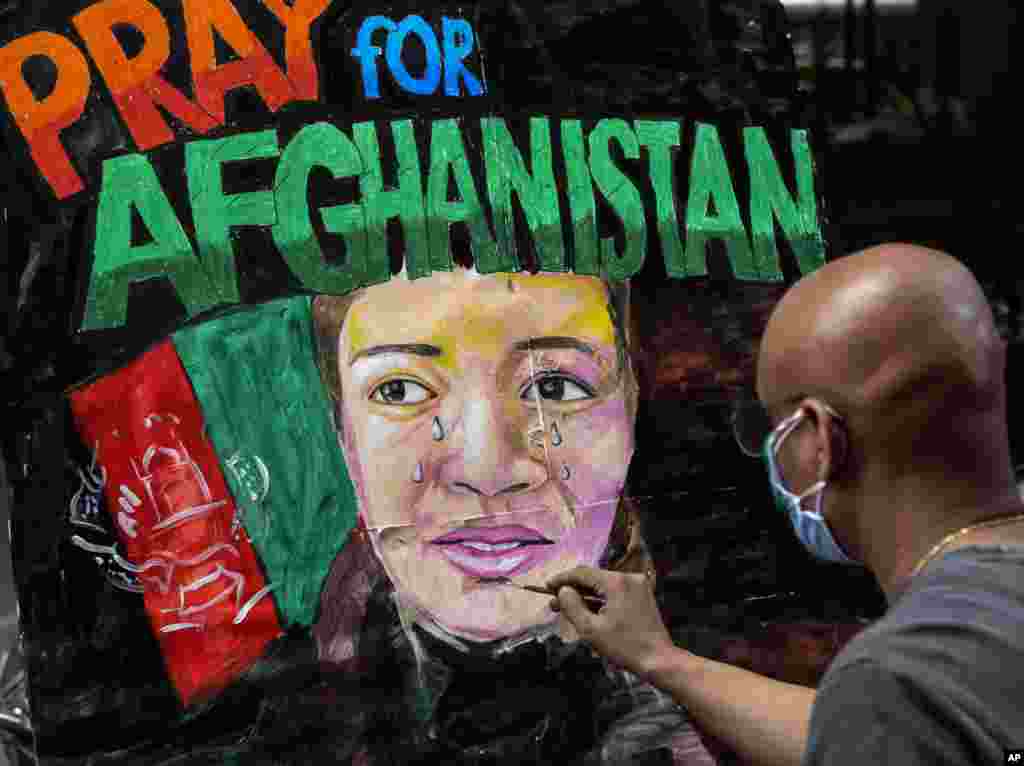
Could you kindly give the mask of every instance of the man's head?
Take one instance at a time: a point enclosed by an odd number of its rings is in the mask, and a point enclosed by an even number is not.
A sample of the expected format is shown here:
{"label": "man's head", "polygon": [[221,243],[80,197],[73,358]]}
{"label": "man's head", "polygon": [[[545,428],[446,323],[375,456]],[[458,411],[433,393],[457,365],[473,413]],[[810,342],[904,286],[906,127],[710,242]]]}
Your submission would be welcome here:
{"label": "man's head", "polygon": [[[884,245],[839,259],[801,280],[784,296],[770,318],[762,342],[758,365],[758,395],[776,424],[802,409],[805,416],[777,453],[780,470],[787,486],[797,494],[819,481],[828,482],[821,510],[848,554],[868,562],[884,535],[878,532],[901,527],[897,517],[908,513],[941,514],[967,521],[1013,486],[1005,419],[1004,348],[983,292],[966,267],[945,254],[912,245]],[[888,544],[902,544],[895,534]]]}

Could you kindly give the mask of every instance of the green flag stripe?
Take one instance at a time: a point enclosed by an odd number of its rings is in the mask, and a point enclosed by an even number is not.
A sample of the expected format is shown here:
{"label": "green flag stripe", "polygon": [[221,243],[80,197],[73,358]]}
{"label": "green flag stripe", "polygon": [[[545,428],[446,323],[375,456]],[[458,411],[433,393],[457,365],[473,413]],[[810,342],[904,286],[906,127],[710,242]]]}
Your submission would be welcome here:
{"label": "green flag stripe", "polygon": [[316,615],[321,587],[333,559],[356,523],[356,498],[330,418],[330,405],[315,364],[310,298],[304,296],[255,306],[179,331],[172,338],[203,409],[209,435],[241,512],[244,526],[261,559],[285,624],[311,625]]}

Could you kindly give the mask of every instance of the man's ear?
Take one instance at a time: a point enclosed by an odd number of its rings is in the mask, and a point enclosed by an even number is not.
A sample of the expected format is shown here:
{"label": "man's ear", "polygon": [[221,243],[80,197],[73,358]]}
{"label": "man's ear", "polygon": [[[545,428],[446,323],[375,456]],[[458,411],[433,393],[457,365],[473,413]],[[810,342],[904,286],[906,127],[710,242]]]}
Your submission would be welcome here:
{"label": "man's ear", "polygon": [[807,399],[802,404],[809,416],[816,433],[816,440],[818,447],[818,480],[828,480],[841,470],[848,457],[848,441],[845,424],[832,410],[816,400]]}

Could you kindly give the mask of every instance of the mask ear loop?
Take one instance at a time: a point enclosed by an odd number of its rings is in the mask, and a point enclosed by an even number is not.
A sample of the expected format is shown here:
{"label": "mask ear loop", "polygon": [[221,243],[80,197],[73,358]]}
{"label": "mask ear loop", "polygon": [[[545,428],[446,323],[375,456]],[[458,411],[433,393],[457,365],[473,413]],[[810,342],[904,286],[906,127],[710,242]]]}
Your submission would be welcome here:
{"label": "mask ear loop", "polygon": [[[800,502],[815,493],[818,493],[814,511],[808,511],[808,513],[814,513],[823,518],[822,515],[822,507],[824,491],[828,484],[828,479],[820,479],[797,497]],[[823,403],[824,407],[833,418],[845,429],[845,422],[842,417],[826,404]],[[840,460],[844,460],[846,452],[846,434],[844,433]],[[833,455],[837,454],[834,447]]]}
{"label": "mask ear loop", "polygon": [[828,483],[826,480],[819,480],[801,494],[797,496],[798,502],[802,503],[805,499],[813,494],[817,493],[817,498],[815,502],[815,507],[813,511],[806,511],[806,509],[801,508],[804,512],[816,514],[821,517],[821,508],[825,489]]}
{"label": "mask ear loop", "polygon": [[781,423],[769,437],[769,448],[772,453],[772,466],[777,484],[786,492],[795,497],[799,508],[803,510],[802,505],[803,501],[814,494],[818,494],[814,511],[804,511],[810,513],[814,513],[820,516],[824,490],[827,486],[827,480],[821,479],[813,484],[798,496],[786,487],[784,478],[778,468],[777,463],[777,454],[784,439],[792,433],[807,415],[805,408],[800,408],[789,418]]}

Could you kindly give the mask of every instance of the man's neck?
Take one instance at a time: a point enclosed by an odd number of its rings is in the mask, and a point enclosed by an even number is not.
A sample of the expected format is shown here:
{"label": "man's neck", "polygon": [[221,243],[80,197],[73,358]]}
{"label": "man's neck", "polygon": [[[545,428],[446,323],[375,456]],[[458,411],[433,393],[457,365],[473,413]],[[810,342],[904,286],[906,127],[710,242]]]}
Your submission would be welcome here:
{"label": "man's neck", "polygon": [[[961,493],[932,493],[928,495],[910,494],[916,502],[891,503],[886,508],[883,501],[878,504],[879,511],[866,520],[875,530],[862,530],[863,539],[870,541],[865,550],[864,563],[871,569],[890,603],[908,588],[914,576],[930,563],[953,550],[969,545],[1001,543],[1024,543],[1024,520],[991,526],[984,522],[1000,518],[1009,518],[1024,513],[1024,505],[1014,484],[1004,489],[987,492],[974,492],[969,500]],[[885,529],[885,535],[877,534],[880,527]],[[909,497],[899,492],[896,497]]]}

